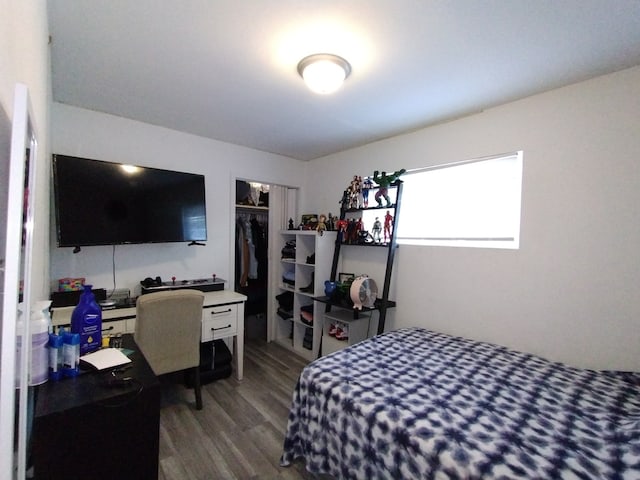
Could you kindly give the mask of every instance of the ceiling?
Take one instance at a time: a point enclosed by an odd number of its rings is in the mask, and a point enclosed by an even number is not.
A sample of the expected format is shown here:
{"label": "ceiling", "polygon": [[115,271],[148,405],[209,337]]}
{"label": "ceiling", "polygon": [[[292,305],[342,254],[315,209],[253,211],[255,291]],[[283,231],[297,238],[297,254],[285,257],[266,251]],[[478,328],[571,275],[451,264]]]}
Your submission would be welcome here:
{"label": "ceiling", "polygon": [[[299,159],[309,160],[469,114],[537,93],[640,64],[640,0],[179,0],[57,0],[48,2],[54,101],[60,102]],[[353,71],[341,89],[333,95],[316,95],[306,88],[296,69],[298,61],[312,53],[335,53],[349,60]]]}

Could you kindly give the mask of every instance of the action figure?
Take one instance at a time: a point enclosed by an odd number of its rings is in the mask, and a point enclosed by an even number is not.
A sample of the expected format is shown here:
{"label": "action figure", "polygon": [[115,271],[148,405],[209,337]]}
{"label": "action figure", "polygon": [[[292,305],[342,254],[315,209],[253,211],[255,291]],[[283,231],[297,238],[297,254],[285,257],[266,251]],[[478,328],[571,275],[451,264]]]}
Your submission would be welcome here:
{"label": "action figure", "polygon": [[372,228],[372,235],[375,243],[380,243],[381,239],[382,225],[379,219],[379,217],[375,217],[375,221]]}
{"label": "action figure", "polygon": [[373,181],[379,185],[379,188],[375,195],[375,199],[379,207],[383,206],[382,205],[382,201],[380,197],[383,197],[386,201],[386,206],[391,208],[392,204],[388,195],[388,187],[402,175],[407,171],[405,169],[401,169],[388,176],[384,170],[380,176],[378,170],[374,171]]}
{"label": "action figure", "polygon": [[361,188],[362,192],[363,202],[364,208],[368,208],[368,202],[369,192],[372,187],[373,189],[373,183],[370,177],[366,177],[363,182]]}
{"label": "action figure", "polygon": [[364,229],[364,227],[361,216],[356,220],[356,237],[355,239],[357,244],[357,240],[360,234]]}
{"label": "action figure", "polygon": [[339,203],[341,207],[341,209],[348,209],[349,207],[350,193],[350,187],[346,187],[348,188],[343,191],[343,195],[342,198]]}
{"label": "action figure", "polygon": [[346,239],[345,243],[350,244],[355,244],[357,239],[356,221],[354,219],[350,219],[347,224],[346,231]]}
{"label": "action figure", "polygon": [[386,244],[391,238],[391,231],[393,224],[393,218],[391,214],[387,211],[385,216],[384,229],[384,240]]}
{"label": "action figure", "polygon": [[316,228],[316,229],[319,233],[321,235],[327,230],[326,225],[326,217],[324,214],[320,214]]}
{"label": "action figure", "polygon": [[337,220],[337,217],[335,217],[330,213],[328,213],[327,224],[327,230],[332,231],[336,230],[336,226],[335,224]]}
{"label": "action figure", "polygon": [[355,209],[359,208],[360,204],[359,198],[360,200],[361,186],[362,178],[356,175],[354,175],[353,179],[349,187],[350,199],[349,207]]}
{"label": "action figure", "polygon": [[337,241],[340,243],[346,243],[346,235],[348,223],[347,220],[338,220],[337,224],[336,225],[338,231],[337,238],[338,236]]}

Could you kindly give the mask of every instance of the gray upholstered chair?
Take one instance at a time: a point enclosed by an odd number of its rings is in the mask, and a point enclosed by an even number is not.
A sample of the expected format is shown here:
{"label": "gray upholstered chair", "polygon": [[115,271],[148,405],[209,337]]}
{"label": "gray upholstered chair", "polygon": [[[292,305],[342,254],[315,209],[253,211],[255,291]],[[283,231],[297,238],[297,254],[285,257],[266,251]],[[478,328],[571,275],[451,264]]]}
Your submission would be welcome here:
{"label": "gray upholstered chair", "polygon": [[196,404],[196,409],[202,409],[200,374],[199,370],[202,312],[204,296],[202,292],[191,289],[174,290],[150,293],[139,297],[136,304],[136,321],[134,339],[156,375],[192,369],[194,374],[194,385]]}

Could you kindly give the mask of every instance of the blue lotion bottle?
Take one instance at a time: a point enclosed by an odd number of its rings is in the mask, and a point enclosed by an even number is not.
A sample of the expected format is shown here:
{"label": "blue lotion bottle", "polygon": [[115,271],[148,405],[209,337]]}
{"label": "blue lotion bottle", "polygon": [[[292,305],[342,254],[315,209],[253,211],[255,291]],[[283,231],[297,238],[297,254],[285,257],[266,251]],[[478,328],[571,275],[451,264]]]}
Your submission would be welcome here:
{"label": "blue lotion bottle", "polygon": [[80,355],[84,355],[100,348],[102,341],[102,311],[95,299],[92,289],[92,285],[84,285],[83,290],[78,304],[73,311],[71,319],[71,332],[76,333],[80,335]]}

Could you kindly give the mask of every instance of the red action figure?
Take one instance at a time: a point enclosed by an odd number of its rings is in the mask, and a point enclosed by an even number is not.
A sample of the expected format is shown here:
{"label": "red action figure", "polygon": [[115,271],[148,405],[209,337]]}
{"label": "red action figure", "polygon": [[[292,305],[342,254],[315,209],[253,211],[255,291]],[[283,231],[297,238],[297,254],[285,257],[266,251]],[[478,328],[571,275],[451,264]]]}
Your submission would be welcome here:
{"label": "red action figure", "polygon": [[341,243],[346,242],[346,234],[347,230],[348,222],[347,220],[338,220],[336,226],[336,227],[338,231],[337,237],[338,235],[338,242]]}
{"label": "red action figure", "polygon": [[387,211],[385,216],[384,219],[385,219],[384,224],[384,238],[385,244],[391,237],[391,230],[393,226],[393,216]]}

